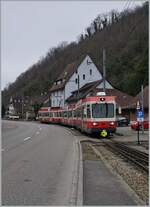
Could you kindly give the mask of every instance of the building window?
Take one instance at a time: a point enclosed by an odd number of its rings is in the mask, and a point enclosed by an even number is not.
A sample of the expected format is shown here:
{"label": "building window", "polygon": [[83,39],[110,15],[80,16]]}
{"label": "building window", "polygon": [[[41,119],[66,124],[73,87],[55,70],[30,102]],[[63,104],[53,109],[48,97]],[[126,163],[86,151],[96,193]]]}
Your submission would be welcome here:
{"label": "building window", "polygon": [[75,81],[76,85],[78,83],[78,79],[76,77]]}
{"label": "building window", "polygon": [[83,74],[83,80],[85,80],[85,74]]}
{"label": "building window", "polygon": [[90,69],[90,75],[92,75],[92,69]]}

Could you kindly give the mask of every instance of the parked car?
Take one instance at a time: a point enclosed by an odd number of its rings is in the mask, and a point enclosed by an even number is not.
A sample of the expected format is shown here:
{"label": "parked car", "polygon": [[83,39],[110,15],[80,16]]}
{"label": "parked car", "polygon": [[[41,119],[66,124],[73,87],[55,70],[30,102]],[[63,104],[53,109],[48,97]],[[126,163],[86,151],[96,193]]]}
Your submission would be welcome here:
{"label": "parked car", "polygon": [[119,127],[126,126],[130,125],[128,124],[130,123],[128,118],[124,117],[117,117],[116,120],[118,128]]}
{"label": "parked car", "polygon": [[[131,124],[131,129],[137,130],[138,128],[138,122],[137,121],[133,121]],[[145,119],[143,122],[143,125],[144,129],[148,130],[149,128],[149,120]],[[139,128],[141,131],[142,127],[142,122],[139,122]]]}

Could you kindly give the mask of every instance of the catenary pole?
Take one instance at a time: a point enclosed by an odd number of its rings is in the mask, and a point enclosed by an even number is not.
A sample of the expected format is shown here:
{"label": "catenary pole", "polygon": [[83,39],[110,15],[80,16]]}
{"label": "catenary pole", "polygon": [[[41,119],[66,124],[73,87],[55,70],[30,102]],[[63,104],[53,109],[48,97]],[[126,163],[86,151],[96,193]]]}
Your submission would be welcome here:
{"label": "catenary pole", "polygon": [[[144,114],[144,98],[143,89],[143,85],[141,85],[141,107]],[[142,122],[142,132],[144,135],[144,119]]]}
{"label": "catenary pole", "polygon": [[103,52],[103,91],[106,92],[106,51],[104,47]]}

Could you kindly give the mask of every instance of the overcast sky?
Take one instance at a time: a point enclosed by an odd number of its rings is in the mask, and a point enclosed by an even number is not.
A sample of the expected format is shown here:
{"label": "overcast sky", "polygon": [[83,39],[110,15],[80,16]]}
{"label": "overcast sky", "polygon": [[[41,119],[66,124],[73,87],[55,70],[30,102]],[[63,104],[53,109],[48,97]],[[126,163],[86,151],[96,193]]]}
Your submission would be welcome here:
{"label": "overcast sky", "polygon": [[80,34],[85,32],[86,27],[96,18],[98,14],[108,12],[114,9],[121,11],[125,8],[131,8],[137,5],[141,5],[143,1],[78,1],[29,1],[7,1],[1,0],[1,49],[2,53],[1,60],[1,88],[3,89],[9,82],[14,82],[19,75],[30,67],[34,63],[38,61],[40,57],[45,56],[45,55],[49,49],[56,46],[63,41],[67,41],[69,43],[77,40],[77,38]]}

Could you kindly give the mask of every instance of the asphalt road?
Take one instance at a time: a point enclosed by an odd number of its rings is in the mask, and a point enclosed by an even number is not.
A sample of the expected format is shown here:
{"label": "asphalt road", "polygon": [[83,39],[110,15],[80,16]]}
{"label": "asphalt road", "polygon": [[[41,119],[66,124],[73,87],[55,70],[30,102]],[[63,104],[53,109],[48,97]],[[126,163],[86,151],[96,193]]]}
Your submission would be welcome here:
{"label": "asphalt road", "polygon": [[4,121],[2,123],[2,205],[68,205],[70,201],[70,194],[72,186],[72,179],[74,166],[73,165],[76,155],[74,147],[75,143],[75,137],[66,129],[62,127],[53,125],[47,125],[30,122]]}

